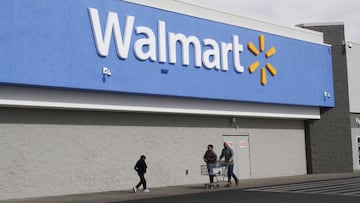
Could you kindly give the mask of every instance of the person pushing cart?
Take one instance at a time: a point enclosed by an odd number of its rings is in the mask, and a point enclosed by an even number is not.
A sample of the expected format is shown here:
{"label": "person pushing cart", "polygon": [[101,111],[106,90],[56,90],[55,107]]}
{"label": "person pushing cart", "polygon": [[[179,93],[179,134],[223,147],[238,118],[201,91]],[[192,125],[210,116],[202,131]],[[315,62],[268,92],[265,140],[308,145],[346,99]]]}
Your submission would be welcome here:
{"label": "person pushing cart", "polygon": [[219,160],[220,161],[223,157],[227,166],[228,183],[229,187],[231,183],[231,177],[233,177],[235,181],[236,185],[238,185],[238,181],[239,182],[237,177],[233,172],[234,165],[234,161],[233,159],[234,153],[232,149],[230,147],[228,142],[224,142],[224,149],[223,147]]}

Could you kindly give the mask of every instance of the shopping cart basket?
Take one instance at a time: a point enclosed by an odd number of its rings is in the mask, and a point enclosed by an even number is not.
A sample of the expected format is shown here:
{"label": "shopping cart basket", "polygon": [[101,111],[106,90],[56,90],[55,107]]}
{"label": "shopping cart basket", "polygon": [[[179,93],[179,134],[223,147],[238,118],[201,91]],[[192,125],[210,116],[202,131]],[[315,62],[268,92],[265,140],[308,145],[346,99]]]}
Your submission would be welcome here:
{"label": "shopping cart basket", "polygon": [[225,184],[226,183],[228,182],[225,180],[227,176],[227,170],[228,168],[226,163],[222,162],[217,162],[212,164],[207,164],[201,165],[201,175],[207,175],[205,176],[213,175],[214,177],[214,183],[206,183],[205,185],[205,189],[211,189],[215,187],[219,188],[221,183]]}

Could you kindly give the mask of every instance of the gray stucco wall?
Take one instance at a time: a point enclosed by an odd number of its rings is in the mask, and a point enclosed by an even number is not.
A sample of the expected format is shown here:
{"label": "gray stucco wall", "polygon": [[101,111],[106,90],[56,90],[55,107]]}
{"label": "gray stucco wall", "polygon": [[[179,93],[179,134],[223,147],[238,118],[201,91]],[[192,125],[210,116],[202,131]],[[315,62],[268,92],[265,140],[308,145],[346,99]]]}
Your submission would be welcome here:
{"label": "gray stucco wall", "polygon": [[348,65],[348,72],[349,88],[350,108],[350,112],[353,113],[360,113],[360,93],[359,95],[360,80],[358,79],[360,75],[360,43],[352,42],[347,42],[349,43],[345,46],[346,48],[347,59]]}
{"label": "gray stucco wall", "polygon": [[324,42],[332,45],[333,74],[334,80],[335,108],[321,108],[321,119],[308,121],[306,123],[307,156],[309,173],[317,173],[348,172],[353,171],[352,144],[351,139],[351,131],[349,109],[349,101],[348,86],[347,71],[346,50],[343,44],[344,36],[344,25],[327,25],[323,26],[315,26],[305,27],[308,29],[324,32]]}
{"label": "gray stucco wall", "polygon": [[[303,122],[296,120],[237,119],[239,128],[234,128],[230,117],[161,114],[148,114],[104,112],[51,110],[0,108],[0,199],[7,199],[70,194],[120,190],[128,190],[139,181],[133,169],[134,164],[141,154],[146,154],[149,168],[147,178],[150,189],[154,187],[208,182],[208,178],[200,175],[200,167],[207,144],[211,143],[215,145],[215,150],[219,155],[221,148],[224,134],[250,134],[251,177],[270,177],[306,174],[306,166]],[[189,174],[184,173],[189,169]]]}

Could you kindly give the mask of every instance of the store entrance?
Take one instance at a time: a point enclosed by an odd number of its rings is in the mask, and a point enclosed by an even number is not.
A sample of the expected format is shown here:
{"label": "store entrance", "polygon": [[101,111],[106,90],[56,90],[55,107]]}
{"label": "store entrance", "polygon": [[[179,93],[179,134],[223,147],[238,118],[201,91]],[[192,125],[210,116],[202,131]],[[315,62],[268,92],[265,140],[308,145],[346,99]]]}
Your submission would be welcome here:
{"label": "store entrance", "polygon": [[246,179],[250,178],[251,174],[250,150],[250,148],[249,135],[223,135],[223,138],[224,142],[228,142],[231,148],[233,149],[234,153],[234,163],[235,161],[234,168],[234,172],[238,177],[240,179]]}

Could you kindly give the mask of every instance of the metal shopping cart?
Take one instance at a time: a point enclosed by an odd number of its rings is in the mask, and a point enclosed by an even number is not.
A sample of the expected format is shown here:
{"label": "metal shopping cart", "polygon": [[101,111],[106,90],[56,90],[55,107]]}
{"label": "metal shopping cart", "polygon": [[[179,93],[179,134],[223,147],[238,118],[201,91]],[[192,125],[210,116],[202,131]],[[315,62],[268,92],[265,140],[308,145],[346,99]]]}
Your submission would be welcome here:
{"label": "metal shopping cart", "polygon": [[214,177],[214,183],[206,183],[205,185],[205,189],[208,189],[219,188],[221,184],[226,185],[227,181],[226,182],[227,174],[227,170],[228,168],[226,163],[222,162],[218,162],[211,164],[207,164],[201,165],[201,175],[204,175],[209,176],[211,173]]}

